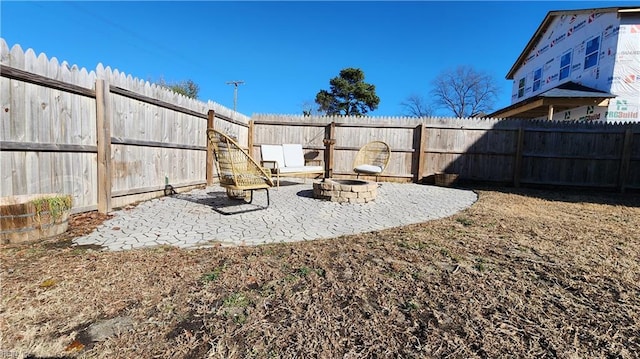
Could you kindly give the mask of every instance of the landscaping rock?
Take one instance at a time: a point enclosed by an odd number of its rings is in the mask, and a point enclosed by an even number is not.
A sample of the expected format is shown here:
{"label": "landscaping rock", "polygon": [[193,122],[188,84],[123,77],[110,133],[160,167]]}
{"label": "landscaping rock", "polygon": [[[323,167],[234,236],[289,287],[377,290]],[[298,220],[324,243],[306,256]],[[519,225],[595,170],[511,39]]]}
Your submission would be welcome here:
{"label": "landscaping rock", "polygon": [[111,337],[119,335],[129,331],[133,329],[133,320],[129,317],[118,317],[110,319],[99,321],[89,326],[86,331],[92,342],[96,342],[103,341]]}

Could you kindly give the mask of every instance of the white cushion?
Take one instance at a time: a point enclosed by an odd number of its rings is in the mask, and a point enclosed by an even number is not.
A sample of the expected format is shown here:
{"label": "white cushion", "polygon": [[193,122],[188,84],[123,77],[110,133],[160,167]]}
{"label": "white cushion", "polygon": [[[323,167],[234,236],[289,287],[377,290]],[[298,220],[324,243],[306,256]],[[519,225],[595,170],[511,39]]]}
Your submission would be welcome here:
{"label": "white cushion", "polygon": [[383,168],[378,166],[370,165],[364,164],[366,165],[360,165],[355,168],[354,167],[354,172],[359,173],[371,173],[373,174],[382,173]]}
{"label": "white cushion", "polygon": [[282,174],[291,173],[317,173],[324,172],[324,167],[322,166],[298,166],[294,167],[285,167],[280,169],[280,173]]}
{"label": "white cushion", "polygon": [[305,165],[303,149],[301,144],[283,144],[282,148],[284,156],[284,162],[286,167],[300,167]]}
{"label": "white cushion", "polygon": [[276,161],[279,168],[285,167],[285,162],[283,152],[283,147],[279,145],[270,145],[263,144],[261,147],[261,151],[262,161]]}

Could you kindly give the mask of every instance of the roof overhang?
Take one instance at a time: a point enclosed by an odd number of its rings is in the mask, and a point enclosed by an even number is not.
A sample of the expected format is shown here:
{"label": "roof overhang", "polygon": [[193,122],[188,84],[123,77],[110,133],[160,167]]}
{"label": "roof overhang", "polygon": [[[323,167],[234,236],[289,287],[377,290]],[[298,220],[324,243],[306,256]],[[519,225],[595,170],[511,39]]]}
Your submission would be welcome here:
{"label": "roof overhang", "polygon": [[553,118],[553,113],[565,111],[573,108],[585,106],[608,106],[608,100],[617,96],[610,93],[591,88],[572,82],[567,82],[542,93],[489,114],[487,117],[496,118],[513,118],[530,119],[544,117],[551,119]]}
{"label": "roof overhang", "polygon": [[640,12],[640,7],[610,7],[606,8],[601,8],[583,9],[569,10],[549,11],[537,29],[533,36],[529,41],[507,74],[505,79],[513,80],[515,73],[521,66],[529,53],[536,47],[555,17],[563,15],[593,13],[591,12],[599,13],[616,12],[620,14],[631,13],[636,13]]}
{"label": "roof overhang", "polygon": [[543,117],[552,118],[554,113],[569,110],[573,108],[591,105],[596,106],[607,106],[609,101],[609,97],[593,98],[595,97],[583,98],[563,97],[557,98],[553,98],[535,97],[509,106],[487,115],[490,118],[509,118],[530,119]]}

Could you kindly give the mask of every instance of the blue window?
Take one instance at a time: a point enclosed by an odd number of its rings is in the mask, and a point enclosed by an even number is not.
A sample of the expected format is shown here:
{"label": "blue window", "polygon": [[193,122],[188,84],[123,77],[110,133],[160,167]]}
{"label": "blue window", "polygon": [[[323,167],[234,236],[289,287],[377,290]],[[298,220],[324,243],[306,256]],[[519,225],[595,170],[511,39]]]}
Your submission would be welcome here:
{"label": "blue window", "polygon": [[596,65],[597,65],[598,61],[599,45],[600,39],[599,35],[587,42],[586,46],[585,57],[584,69],[587,69]]}
{"label": "blue window", "polygon": [[525,79],[524,77],[519,80],[518,93],[518,98],[520,98],[524,96],[525,86]]}
{"label": "blue window", "polygon": [[538,68],[540,69],[535,70],[534,74],[533,83],[533,92],[535,92],[540,88],[541,84],[542,72],[542,68]]}
{"label": "blue window", "polygon": [[570,75],[572,53],[571,51],[562,55],[560,62],[560,65],[559,80],[566,78]]}

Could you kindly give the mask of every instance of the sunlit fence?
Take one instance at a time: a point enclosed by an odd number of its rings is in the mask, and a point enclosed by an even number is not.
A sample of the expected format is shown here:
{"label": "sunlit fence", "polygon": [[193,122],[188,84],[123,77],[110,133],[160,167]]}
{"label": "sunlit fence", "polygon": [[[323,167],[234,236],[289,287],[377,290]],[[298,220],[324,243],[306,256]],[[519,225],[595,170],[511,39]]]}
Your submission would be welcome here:
{"label": "sunlit fence", "polygon": [[0,136],[1,181],[0,196],[46,193],[63,193],[72,195],[74,211],[78,212],[98,209],[103,212],[138,201],[162,195],[167,189],[180,190],[208,183],[207,164],[212,165],[211,154],[207,149],[206,128],[214,126],[233,131],[241,141],[247,142],[249,119],[213,102],[206,103],[191,99],[100,65],[92,72],[47,58],[43,53],[38,56],[30,49],[25,52],[18,46],[9,49],[3,39],[0,44],[2,56],[0,86],[2,132]]}
{"label": "sunlit fence", "polygon": [[299,143],[303,145],[307,158],[323,160],[326,177],[353,177],[352,164],[358,149],[370,141],[379,140],[390,145],[392,152],[390,165],[379,181],[429,182],[435,173],[456,173],[461,180],[491,182],[510,185],[558,185],[576,187],[592,187],[617,190],[640,189],[640,124],[616,124],[486,119],[365,117],[312,117],[277,115],[255,115],[250,118],[213,102],[203,102],[188,98],[100,65],[90,72],[16,46],[10,50],[1,38],[0,108],[0,196],[46,193],[63,193],[72,195],[75,212],[98,210],[103,212],[135,202],[163,195],[168,191],[182,191],[215,182],[216,173],[213,152],[206,139],[206,129],[212,127],[231,135],[259,161],[261,144]]}
{"label": "sunlit fence", "polygon": [[382,177],[389,181],[408,181],[419,182],[430,181],[436,173],[457,173],[461,180],[479,181],[518,185],[552,185],[617,189],[640,188],[640,123],[613,124],[601,123],[487,119],[425,118],[313,117],[270,115],[256,115],[252,117],[253,154],[258,157],[260,144],[302,143],[310,158],[318,156],[325,160],[327,174],[335,176],[353,176],[352,165],[357,150],[369,141],[380,140],[389,144],[392,151],[391,164]]}

